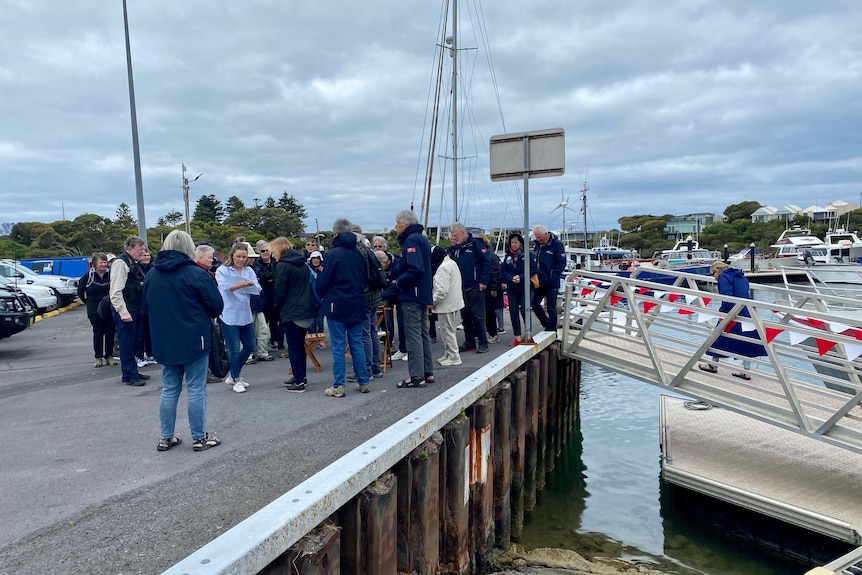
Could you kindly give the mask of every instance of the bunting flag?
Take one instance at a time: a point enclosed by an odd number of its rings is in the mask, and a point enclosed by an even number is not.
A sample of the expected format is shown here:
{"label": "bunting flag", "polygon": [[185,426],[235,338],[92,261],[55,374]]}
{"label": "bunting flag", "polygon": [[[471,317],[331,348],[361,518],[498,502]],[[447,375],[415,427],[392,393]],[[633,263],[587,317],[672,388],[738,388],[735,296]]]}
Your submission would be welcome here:
{"label": "bunting flag", "polygon": [[610,302],[611,306],[612,306],[619,302],[623,299],[623,297],[619,295],[611,295],[610,300]]}
{"label": "bunting flag", "polygon": [[686,295],[685,298],[686,303],[690,305],[694,304],[699,297],[699,296],[690,295]]}
{"label": "bunting flag", "polygon": [[739,321],[741,328],[742,332],[748,332],[755,331],[757,326],[753,323]]}
{"label": "bunting flag", "polygon": [[711,298],[703,297],[701,297],[701,299],[703,303],[704,306],[708,306],[711,301]]}
{"label": "bunting flag", "polygon": [[850,326],[836,322],[828,322],[827,325],[831,332],[841,334],[845,331],[849,330]]}
{"label": "bunting flag", "polygon": [[705,312],[697,312],[697,323],[702,323],[707,322],[711,320],[720,318],[721,316],[714,313],[703,311]]}
{"label": "bunting flag", "polygon": [[654,293],[654,297],[657,299],[662,299],[666,294],[667,296],[667,292],[663,291],[655,291]]}
{"label": "bunting flag", "polygon": [[663,304],[660,309],[660,313],[669,313],[677,309],[679,309],[674,306],[669,305],[667,304]]}
{"label": "bunting flag", "polygon": [[769,327],[765,327],[766,337],[766,342],[770,343],[781,333],[785,330]]}
{"label": "bunting flag", "polygon": [[724,322],[726,323],[726,325],[723,330],[725,333],[729,333],[733,327],[737,322],[734,320],[728,320]]}
{"label": "bunting flag", "polygon": [[643,302],[644,309],[644,313],[649,313],[650,310],[658,305],[656,302],[646,301]]}
{"label": "bunting flag", "polygon": [[852,344],[844,342],[842,344],[844,348],[846,356],[849,361],[853,361],[861,355],[862,355],[862,345]]}
{"label": "bunting flag", "polygon": [[788,332],[791,344],[795,345],[799,344],[810,337],[808,334],[805,334],[794,331],[790,331]]}
{"label": "bunting flag", "polygon": [[682,315],[691,315],[695,313],[694,310],[692,310],[685,308],[678,308],[678,313]]}
{"label": "bunting flag", "polygon": [[581,297],[585,297],[590,294],[594,292],[594,290],[590,288],[583,288],[581,291]]}
{"label": "bunting flag", "polygon": [[681,297],[682,297],[681,294],[672,293],[667,295],[669,296],[667,297],[668,301],[673,302],[674,302]]}
{"label": "bunting flag", "polygon": [[819,354],[821,356],[825,355],[829,351],[835,346],[837,345],[837,342],[832,341],[820,338],[815,338]]}

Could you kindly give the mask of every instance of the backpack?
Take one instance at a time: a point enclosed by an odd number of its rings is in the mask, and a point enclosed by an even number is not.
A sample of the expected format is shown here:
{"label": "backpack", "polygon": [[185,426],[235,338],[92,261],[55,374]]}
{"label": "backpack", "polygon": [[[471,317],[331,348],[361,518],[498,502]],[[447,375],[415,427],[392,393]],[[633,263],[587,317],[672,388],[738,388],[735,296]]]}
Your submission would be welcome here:
{"label": "backpack", "polygon": [[374,254],[369,255],[370,249],[364,247],[360,249],[366,264],[367,277],[366,284],[370,288],[378,290],[386,289],[390,284],[380,262]]}

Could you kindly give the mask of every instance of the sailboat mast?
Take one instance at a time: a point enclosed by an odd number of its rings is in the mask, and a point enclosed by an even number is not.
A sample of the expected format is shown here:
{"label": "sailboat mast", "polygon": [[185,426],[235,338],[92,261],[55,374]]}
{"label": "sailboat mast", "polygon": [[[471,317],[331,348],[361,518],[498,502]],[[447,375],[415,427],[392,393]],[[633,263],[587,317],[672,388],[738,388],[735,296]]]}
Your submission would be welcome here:
{"label": "sailboat mast", "polygon": [[582,191],[582,209],[584,216],[584,249],[588,249],[588,242],[587,219],[587,192],[588,190],[586,180],[584,180],[584,185]]}
{"label": "sailboat mast", "polygon": [[457,40],[457,24],[458,20],[457,15],[457,0],[452,0],[452,31],[451,56],[453,60],[452,71],[452,129],[453,135],[452,142],[453,160],[452,164],[453,170],[453,213],[454,221],[459,221],[458,206],[458,172],[457,168],[458,152],[458,127],[457,123],[458,113],[458,102],[457,95],[458,91],[457,70],[458,55],[457,51],[458,47]]}

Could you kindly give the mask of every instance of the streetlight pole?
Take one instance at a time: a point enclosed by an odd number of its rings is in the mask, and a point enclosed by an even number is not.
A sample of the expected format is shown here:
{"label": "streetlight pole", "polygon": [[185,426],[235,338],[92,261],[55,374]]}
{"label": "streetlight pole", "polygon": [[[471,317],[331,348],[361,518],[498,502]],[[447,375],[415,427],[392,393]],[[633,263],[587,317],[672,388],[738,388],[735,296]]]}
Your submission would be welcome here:
{"label": "streetlight pole", "polygon": [[[187,234],[191,235],[190,230],[189,198],[189,185],[190,181],[186,177],[186,168],[183,162],[182,167],[182,184],[185,213],[185,230]],[[192,182],[197,181],[204,173],[201,173],[192,180]]]}
{"label": "streetlight pole", "polygon": [[141,237],[145,245],[147,245],[147,232],[142,185],[141,165],[136,114],[133,78],[132,68],[126,0],[123,0],[123,12],[127,66],[130,106],[133,152],[134,168],[136,188],[136,196],[138,219],[138,225],[139,237]]}

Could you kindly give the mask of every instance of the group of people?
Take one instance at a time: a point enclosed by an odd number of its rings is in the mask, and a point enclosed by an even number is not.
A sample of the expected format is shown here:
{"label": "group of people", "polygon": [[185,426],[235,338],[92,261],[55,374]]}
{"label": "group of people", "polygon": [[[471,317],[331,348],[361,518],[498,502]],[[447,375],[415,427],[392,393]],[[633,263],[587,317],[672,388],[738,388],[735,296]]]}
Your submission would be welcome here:
{"label": "group of people", "polygon": [[[463,351],[485,353],[498,332],[495,301],[507,293],[516,345],[523,339],[521,320],[525,317],[524,284],[533,279],[532,307],[545,329],[556,330],[556,297],[566,257],[561,243],[541,225],[533,229],[537,245],[526,257],[522,235],[512,233],[502,262],[490,249],[487,240],[472,236],[460,222],[451,226],[448,251],[430,244],[414,212],[405,209],[394,217],[401,256],[389,253],[386,238],[377,235],[370,244],[358,226],[343,218],[332,223],[333,243],[324,258],[314,238],[300,252],[285,236],[256,243],[256,249],[239,237],[222,264],[209,244],[195,245],[190,235],[176,229],[167,236],[154,264],[150,262],[142,238],[130,235],[121,254],[109,264],[107,254],[94,253],[88,273],[81,279],[79,291],[93,328],[94,366],[112,365],[115,330],[123,383],[134,386],[145,385],[150,376],[140,373],[136,359],[151,353],[162,367],[159,452],[183,443],[174,433],[178,399],[185,379],[188,390],[188,414],[194,450],[201,451],[220,445],[220,440],[205,430],[206,384],[215,378],[208,370],[212,337],[222,337],[231,367],[224,380],[236,393],[244,393],[251,384],[241,374],[245,364],[275,359],[270,351],[289,360],[291,377],[284,382],[287,391],[302,393],[308,384],[306,365],[306,334],[323,335],[325,316],[333,355],[332,385],[323,390],[326,396],[344,398],[346,382],[355,382],[357,391],[367,394],[372,379],[382,376],[377,322],[379,308],[396,311],[382,322],[384,327],[398,326],[399,349],[407,362],[408,376],[395,384],[399,388],[419,388],[435,382],[432,337],[442,339],[444,354],[435,361],[442,366],[460,365]],[[460,318],[466,339],[459,346],[456,334]],[[346,361],[348,346],[353,374],[347,374]]]}

